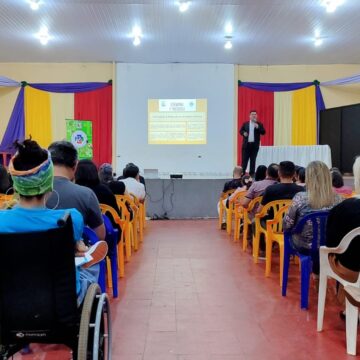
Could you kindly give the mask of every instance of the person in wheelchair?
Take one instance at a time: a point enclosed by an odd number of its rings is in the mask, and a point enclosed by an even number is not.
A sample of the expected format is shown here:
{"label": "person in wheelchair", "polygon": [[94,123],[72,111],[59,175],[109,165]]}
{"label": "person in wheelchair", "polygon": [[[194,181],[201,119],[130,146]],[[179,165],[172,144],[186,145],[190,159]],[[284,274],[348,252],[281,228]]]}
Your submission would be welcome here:
{"label": "person in wheelchair", "polygon": [[83,243],[82,238],[84,223],[82,216],[76,209],[56,210],[46,208],[45,204],[48,196],[53,191],[53,165],[50,153],[46,150],[41,148],[36,141],[29,139],[21,143],[16,143],[17,152],[10,162],[9,167],[9,172],[12,178],[15,193],[19,195],[18,203],[11,210],[0,210],[1,233],[12,233],[33,232],[53,229],[57,228],[59,219],[64,217],[65,213],[69,213],[72,219],[75,248],[74,255],[77,257],[83,257],[87,253],[91,255],[91,260],[76,268],[76,287],[78,306],[82,303],[88,288],[92,283],[97,283],[99,274],[99,267],[98,263],[106,256],[108,248],[106,241],[100,241],[89,248]]}

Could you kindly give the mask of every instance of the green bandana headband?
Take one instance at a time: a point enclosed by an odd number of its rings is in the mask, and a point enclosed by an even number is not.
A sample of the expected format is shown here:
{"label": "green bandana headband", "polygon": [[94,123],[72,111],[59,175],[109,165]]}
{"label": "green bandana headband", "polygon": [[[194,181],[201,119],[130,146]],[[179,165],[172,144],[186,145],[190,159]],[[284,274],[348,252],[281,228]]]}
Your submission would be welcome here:
{"label": "green bandana headband", "polygon": [[9,172],[12,178],[15,191],[21,195],[28,196],[33,196],[40,195],[53,190],[53,165],[50,153],[48,153],[48,159],[38,166],[32,169],[24,171],[19,171],[14,168],[13,161],[14,158],[11,159],[9,166]]}

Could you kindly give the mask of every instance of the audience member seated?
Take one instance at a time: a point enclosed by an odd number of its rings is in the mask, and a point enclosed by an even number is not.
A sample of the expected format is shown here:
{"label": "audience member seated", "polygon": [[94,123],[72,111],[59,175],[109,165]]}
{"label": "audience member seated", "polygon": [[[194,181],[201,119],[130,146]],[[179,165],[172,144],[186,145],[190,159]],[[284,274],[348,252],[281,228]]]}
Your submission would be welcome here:
{"label": "audience member seated", "polygon": [[6,168],[2,165],[0,165],[0,194],[13,194],[12,183],[11,178]]}
{"label": "audience member seated", "polygon": [[116,200],[115,196],[108,186],[104,184],[100,183],[100,179],[98,175],[98,171],[94,162],[90,160],[80,160],[77,167],[75,174],[75,182],[76,184],[90,188],[95,194],[100,204],[108,205],[116,210],[120,215],[120,212]]}
{"label": "audience member seated", "polygon": [[230,190],[234,190],[240,187],[242,187],[242,184],[241,179],[243,174],[243,170],[241,166],[236,166],[233,171],[233,179],[225,183],[223,190],[224,193]]}
{"label": "audience member seated", "polygon": [[99,203],[96,196],[92,190],[86,187],[74,183],[76,169],[78,164],[78,155],[76,149],[71,142],[63,141],[59,141],[51,144],[49,148],[54,166],[54,192],[48,200],[46,205],[50,208],[66,209],[71,208],[77,209],[83,216],[85,224],[94,230],[100,240],[105,240],[105,229],[101,211],[99,207]]}
{"label": "audience member seated", "polygon": [[253,178],[249,175],[243,175],[241,179],[242,190],[248,190],[251,186],[253,182]]}
{"label": "audience member seated", "polygon": [[139,169],[136,165],[132,164],[130,164],[125,168],[125,172],[124,174],[125,178],[121,180],[125,185],[127,193],[131,193],[137,197],[140,201],[144,201],[146,195],[145,190],[144,184],[140,183],[139,178]]}
{"label": "audience member seated", "polygon": [[125,193],[125,184],[121,181],[116,181],[114,178],[113,168],[112,168],[111,164],[103,163],[99,168],[99,174],[100,182],[103,184],[107,185],[113,193],[113,194],[118,195],[124,195]]}
{"label": "audience member seated", "polygon": [[[313,211],[326,210],[330,210],[334,205],[338,204],[342,201],[341,197],[333,192],[330,172],[326,164],[320,161],[314,161],[309,163],[306,169],[306,191],[300,192],[294,196],[292,204],[289,208],[288,212],[285,216],[283,222],[283,229],[288,230],[296,226],[300,219]],[[311,247],[313,239],[312,232],[312,225],[305,223],[302,233],[292,236],[291,240],[291,246],[296,250],[305,255],[309,255],[311,251]],[[319,260],[318,256],[313,261],[313,273],[317,275],[319,274]]]}
{"label": "audience member seated", "polygon": [[[327,223],[327,229],[326,246],[331,247],[337,247],[344,236],[353,229],[360,226],[360,200],[359,196],[352,198],[346,199],[336,206],[330,211]],[[329,256],[330,264],[334,272],[349,282],[355,282],[359,276],[360,268],[360,236],[357,236],[351,243],[348,249],[342,254],[334,254]],[[356,194],[360,195],[360,156],[355,161],[353,167],[355,190]]]}
{"label": "audience member seated", "polygon": [[[280,162],[278,172],[280,180],[280,183],[268,186],[264,191],[262,200],[260,208],[259,206],[259,212],[261,209],[261,207],[269,203],[269,202],[277,200],[292,199],[296,193],[304,190],[303,187],[293,183],[293,178],[295,174],[295,166],[293,162],[289,161]],[[268,219],[274,217],[270,214]]]}
{"label": "audience member seated", "polygon": [[[137,166],[133,163],[128,163],[123,170],[123,175],[118,177],[117,180],[122,180],[126,178],[126,168],[129,166]],[[145,178],[139,174],[139,182],[144,185],[145,191],[146,189],[146,187]]]}
{"label": "audience member seated", "polygon": [[303,167],[299,167],[296,169],[295,180],[296,184],[300,185],[301,186],[305,187],[305,181],[306,175],[305,177],[306,171],[307,170]]}
{"label": "audience member seated", "polygon": [[[17,143],[17,152],[14,158],[10,161],[9,170],[13,180],[13,185],[16,192],[19,196],[19,203],[10,210],[4,210],[0,211],[1,232],[6,233],[41,231],[52,229],[57,227],[58,220],[64,217],[67,211],[71,216],[73,225],[75,245],[74,248],[74,256],[83,256],[88,249],[81,240],[84,225],[82,216],[76,209],[58,210],[49,209],[44,206],[47,196],[53,189],[53,165],[50,154],[47,150],[41,148],[35,141],[30,140],[26,140],[22,143]],[[99,273],[99,266],[95,264],[102,260],[106,255],[108,247],[104,241],[99,241],[91,250],[92,260],[81,267],[77,268],[77,277],[76,281],[78,300],[80,306],[89,285],[97,282]]]}
{"label": "audience member seated", "polygon": [[331,171],[332,179],[332,185],[335,192],[341,195],[351,195],[353,190],[352,189],[352,188],[348,186],[344,186],[344,182],[343,177],[340,171],[336,170],[332,170],[334,171]]}
{"label": "audience member seated", "polygon": [[267,167],[264,165],[259,165],[256,170],[255,173],[255,182],[258,181],[264,180],[266,177]]}
{"label": "audience member seated", "polygon": [[[278,168],[279,168],[278,164],[273,163],[272,162],[267,169],[265,179],[260,181],[255,181],[250,187],[246,195],[243,199],[240,200],[240,205],[244,206],[242,207],[247,207],[251,201],[252,200],[262,195],[267,187],[271,185],[273,185],[277,183],[278,175]],[[253,213],[257,212],[257,208],[253,208]]]}

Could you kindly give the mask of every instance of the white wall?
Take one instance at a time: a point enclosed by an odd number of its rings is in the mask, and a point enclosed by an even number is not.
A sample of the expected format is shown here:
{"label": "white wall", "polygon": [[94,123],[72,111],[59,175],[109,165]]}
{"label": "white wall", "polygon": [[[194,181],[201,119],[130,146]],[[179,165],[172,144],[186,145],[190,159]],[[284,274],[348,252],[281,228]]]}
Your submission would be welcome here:
{"label": "white wall", "polygon": [[[162,65],[132,64],[117,64],[116,99],[116,119],[117,127],[116,166],[118,174],[127,162],[134,162],[141,168],[159,169],[160,175],[166,177],[172,173],[181,173],[186,178],[207,177],[205,178],[226,177],[231,174],[234,162],[234,113],[235,89],[234,85],[235,69],[234,65],[204,64],[166,64]],[[148,145],[147,116],[148,99],[162,99],[172,98],[187,99],[208,98],[208,118],[207,145]]]}

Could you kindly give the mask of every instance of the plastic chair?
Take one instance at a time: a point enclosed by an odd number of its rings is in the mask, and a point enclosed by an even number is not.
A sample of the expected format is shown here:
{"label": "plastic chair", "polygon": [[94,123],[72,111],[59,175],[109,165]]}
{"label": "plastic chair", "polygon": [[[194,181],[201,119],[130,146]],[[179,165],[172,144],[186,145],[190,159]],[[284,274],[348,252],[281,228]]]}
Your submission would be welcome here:
{"label": "plastic chair", "polygon": [[232,189],[225,192],[221,193],[219,201],[219,211],[218,228],[220,229],[223,222],[224,213],[225,209],[225,204],[224,206],[223,200],[227,199],[235,190],[236,189]]}
{"label": "plastic chair", "polygon": [[243,206],[239,205],[235,205],[234,214],[234,242],[238,242],[239,241],[241,226],[241,222],[243,221],[244,217],[244,210]]}
{"label": "plastic chair", "polygon": [[263,207],[259,213],[255,214],[255,234],[253,234],[253,255],[254,263],[258,263],[259,252],[260,238],[262,233],[266,238],[266,228],[263,228],[261,224],[261,219],[268,215],[268,211],[272,210],[274,217],[275,217],[278,211],[283,207],[291,204],[292,200],[288,199],[279,200],[273,201],[267,204]]}
{"label": "plastic chair", "polygon": [[232,228],[233,214],[234,216],[236,206],[240,206],[236,204],[238,200],[246,195],[247,191],[241,191],[237,193],[236,193],[232,199],[231,200],[229,199],[228,207],[225,207],[226,217],[226,230],[229,235],[231,235]]}
{"label": "plastic chair", "polygon": [[132,193],[129,194],[131,200],[130,204],[134,211],[136,217],[135,230],[137,230],[139,234],[139,239],[141,243],[143,240],[143,218],[140,206],[141,203],[139,199]]}
{"label": "plastic chair", "polygon": [[[104,217],[106,214],[110,214],[116,224],[120,227],[121,231],[121,236],[119,240],[119,234],[117,230],[113,228],[113,227],[110,221],[111,228],[109,225],[106,229],[108,233],[109,232],[111,237],[116,239],[113,246],[117,246],[117,262],[119,269],[119,276],[124,278],[125,274],[125,261],[124,250],[125,246],[124,241],[124,235],[126,228],[126,224],[120,218],[116,210],[109,206],[104,204],[100,204],[100,208]],[[107,220],[105,223],[105,228],[106,226]]]}
{"label": "plastic chair", "polygon": [[[101,289],[102,293],[106,293],[106,266],[105,259],[99,263],[100,269],[98,283]],[[99,239],[95,232],[91,229],[89,227],[85,226],[83,232],[84,236],[88,239],[90,245],[92,245],[99,241]]]}
{"label": "plastic chair", "polygon": [[[243,251],[246,251],[248,243],[248,229],[250,225],[251,227],[252,220],[250,217],[250,213],[252,212],[254,208],[260,204],[262,199],[262,195],[258,197],[254,198],[249,204],[247,208],[243,208]],[[237,234],[238,236],[241,234]]]}
{"label": "plastic chair", "polygon": [[103,214],[103,218],[106,231],[106,237],[105,239],[108,245],[107,266],[108,282],[108,286],[113,289],[113,297],[116,298],[118,297],[118,262],[117,241],[119,237],[118,229],[114,229],[112,224],[110,220],[107,216]]}
{"label": "plastic chair", "polygon": [[357,336],[358,328],[359,311],[360,301],[360,288],[348,285],[344,287],[346,299],[346,335],[347,353],[351,355],[356,355]]}
{"label": "plastic chair", "polygon": [[319,251],[320,259],[320,274],[319,285],[318,304],[317,327],[317,331],[322,331],[323,327],[323,321],[325,304],[327,288],[327,281],[328,277],[332,278],[336,280],[344,286],[352,286],[360,289],[360,275],[355,283],[351,283],[347,281],[334,272],[331,267],[329,261],[329,254],[341,254],[345,252],[349,246],[351,242],[356,236],[360,235],[360,227],[354,229],[344,236],[339,245],[335,248],[329,248],[325,246],[321,246]]}
{"label": "plastic chair", "polygon": [[133,212],[133,217],[131,220],[131,216],[127,206],[127,202],[132,202],[132,198],[128,195],[115,195],[117,202],[119,208],[121,212],[121,220],[125,223],[124,230],[125,241],[126,251],[126,258],[128,262],[131,257],[132,246],[136,252],[138,249],[138,244],[136,230],[136,213],[133,211],[137,209],[130,205]]}
{"label": "plastic chair", "polygon": [[[327,211],[315,211],[305,216],[304,216],[292,230],[284,232],[284,260],[283,271],[282,292],[282,296],[286,296],[288,277],[290,258],[292,255],[299,256],[301,267],[301,309],[308,309],[308,299],[310,280],[310,275],[312,271],[312,259],[319,256],[319,247],[325,244],[326,227],[326,223],[329,212]],[[301,234],[304,226],[307,222],[311,222],[313,238],[311,248],[310,255],[305,255],[292,248],[290,241],[291,237],[295,234]]]}
{"label": "plastic chair", "polygon": [[272,252],[273,244],[274,242],[278,243],[279,247],[280,259],[280,287],[282,283],[283,271],[284,249],[283,221],[284,215],[288,211],[289,205],[287,205],[278,210],[273,220],[268,220],[266,226],[267,226],[266,237],[266,261],[265,276],[269,277],[271,272]]}

